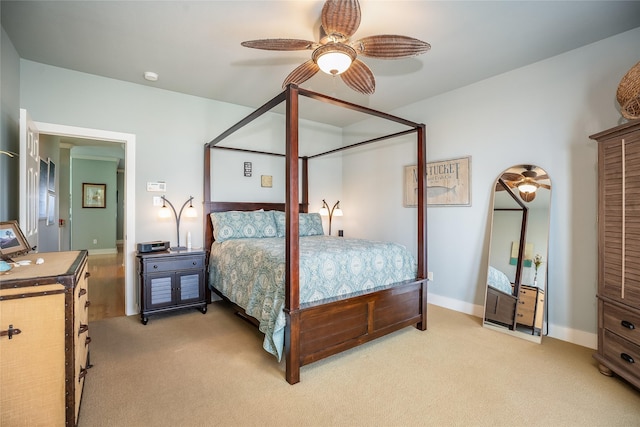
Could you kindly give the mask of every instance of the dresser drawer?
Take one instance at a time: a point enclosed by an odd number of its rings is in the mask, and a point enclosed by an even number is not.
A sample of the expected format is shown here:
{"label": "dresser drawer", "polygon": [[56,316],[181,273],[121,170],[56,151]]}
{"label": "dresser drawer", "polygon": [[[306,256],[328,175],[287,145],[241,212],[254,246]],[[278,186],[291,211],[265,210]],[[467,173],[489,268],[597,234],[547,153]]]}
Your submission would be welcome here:
{"label": "dresser drawer", "polygon": [[147,259],[142,263],[143,273],[163,272],[180,270],[195,269],[201,269],[204,265],[204,256],[192,257],[163,259],[153,260],[155,259]]}
{"label": "dresser drawer", "polygon": [[618,370],[626,372],[636,378],[640,378],[640,347],[605,329],[604,334],[604,357],[611,366],[618,369],[612,369],[617,372]]}
{"label": "dresser drawer", "polygon": [[603,310],[604,328],[609,330],[637,345],[640,345],[640,314],[605,302]]}

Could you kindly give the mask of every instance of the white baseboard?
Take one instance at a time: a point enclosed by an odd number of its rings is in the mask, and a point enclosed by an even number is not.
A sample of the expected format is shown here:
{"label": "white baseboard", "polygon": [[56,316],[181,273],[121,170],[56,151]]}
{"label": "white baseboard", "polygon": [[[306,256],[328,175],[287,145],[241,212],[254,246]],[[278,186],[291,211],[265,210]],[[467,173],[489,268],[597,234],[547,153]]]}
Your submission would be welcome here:
{"label": "white baseboard", "polygon": [[103,249],[89,249],[88,252],[89,255],[101,255],[116,254],[118,253],[117,248],[107,248]]}
{"label": "white baseboard", "polygon": [[[548,325],[549,337],[572,343],[578,345],[593,349],[597,349],[597,334],[556,325],[552,323]],[[473,304],[455,299],[430,293],[428,296],[428,303],[449,309],[482,318],[484,314],[484,306]]]}

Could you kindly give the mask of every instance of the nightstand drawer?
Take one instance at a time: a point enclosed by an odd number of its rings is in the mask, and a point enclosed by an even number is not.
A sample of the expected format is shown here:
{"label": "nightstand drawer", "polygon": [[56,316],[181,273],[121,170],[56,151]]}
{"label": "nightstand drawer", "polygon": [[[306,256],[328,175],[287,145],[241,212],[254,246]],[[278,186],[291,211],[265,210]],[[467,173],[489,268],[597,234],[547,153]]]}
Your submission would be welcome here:
{"label": "nightstand drawer", "polygon": [[640,314],[608,303],[604,303],[603,313],[604,323],[604,328],[607,329],[639,346],[640,344]]}
{"label": "nightstand drawer", "polygon": [[201,269],[204,265],[204,256],[200,256],[196,257],[185,257],[182,259],[176,257],[164,260],[156,259],[152,259],[144,260],[143,265],[143,273],[163,272],[172,271],[194,269]]}
{"label": "nightstand drawer", "polygon": [[626,340],[607,330],[604,331],[604,357],[611,365],[615,366],[619,369],[627,372],[637,378],[640,377],[640,346],[634,344]]}

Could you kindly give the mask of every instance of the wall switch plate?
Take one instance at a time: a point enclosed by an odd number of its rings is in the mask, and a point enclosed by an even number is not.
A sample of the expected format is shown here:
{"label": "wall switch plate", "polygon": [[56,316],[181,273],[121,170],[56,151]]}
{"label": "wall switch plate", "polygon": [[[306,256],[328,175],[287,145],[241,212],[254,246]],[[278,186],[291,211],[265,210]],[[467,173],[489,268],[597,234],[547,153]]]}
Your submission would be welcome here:
{"label": "wall switch plate", "polygon": [[163,204],[163,202],[161,196],[153,196],[153,206],[162,206]]}
{"label": "wall switch plate", "polygon": [[429,281],[433,281],[433,272],[428,272],[427,279]]}

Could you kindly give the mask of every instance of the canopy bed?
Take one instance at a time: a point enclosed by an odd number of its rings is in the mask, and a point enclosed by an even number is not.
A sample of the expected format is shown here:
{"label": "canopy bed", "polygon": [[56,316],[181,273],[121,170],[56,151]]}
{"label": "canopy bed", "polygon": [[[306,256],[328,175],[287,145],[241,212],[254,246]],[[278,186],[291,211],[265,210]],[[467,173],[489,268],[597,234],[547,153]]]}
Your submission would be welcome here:
{"label": "canopy bed", "polygon": [[[427,329],[427,295],[426,218],[425,203],[426,182],[425,163],[426,142],[424,125],[288,84],[285,90],[204,146],[204,175],[205,247],[209,252],[209,289],[239,307],[266,335],[265,348],[272,347],[273,353],[278,355],[278,340],[282,340],[282,352],[286,360],[286,380],[291,384],[299,382],[301,366],[341,352],[411,325],[421,330]],[[417,168],[417,252],[411,273],[395,271],[400,263],[405,266],[411,263],[398,255],[390,261],[384,261],[384,279],[382,284],[375,282],[370,289],[350,289],[334,295],[314,290],[315,297],[308,297],[304,282],[309,274],[308,258],[316,259],[325,256],[309,248],[311,240],[336,251],[355,250],[353,239],[325,236],[320,225],[320,231],[314,231],[315,214],[309,213],[309,159],[413,134],[416,138]],[[219,150],[230,150],[285,158],[285,203],[220,201],[212,199],[212,158]],[[396,132],[322,151],[323,147],[316,147],[315,154],[299,156],[300,97],[383,119],[403,128]],[[223,246],[235,245],[240,245],[233,252],[253,259],[267,257],[279,247],[282,262],[280,275],[284,286],[282,308],[278,310],[275,297],[266,297],[268,307],[283,319],[283,339],[274,335],[267,339],[274,328],[266,318],[257,319],[248,296],[239,296],[237,291],[225,289],[220,282],[225,274],[221,259],[226,258],[232,262],[240,256],[222,254]],[[221,145],[230,135],[284,103],[285,152]],[[266,273],[260,276],[260,284],[250,283],[246,286],[253,288],[271,280]],[[252,255],[256,249],[248,244],[262,245],[267,255]],[[364,260],[371,255],[354,255],[352,251],[350,257]],[[250,266],[251,271],[266,268],[261,266]],[[390,252],[395,249],[382,247],[381,252]],[[253,221],[247,229],[244,221]],[[344,279],[343,270],[336,275]],[[319,281],[314,273],[313,285]]]}

